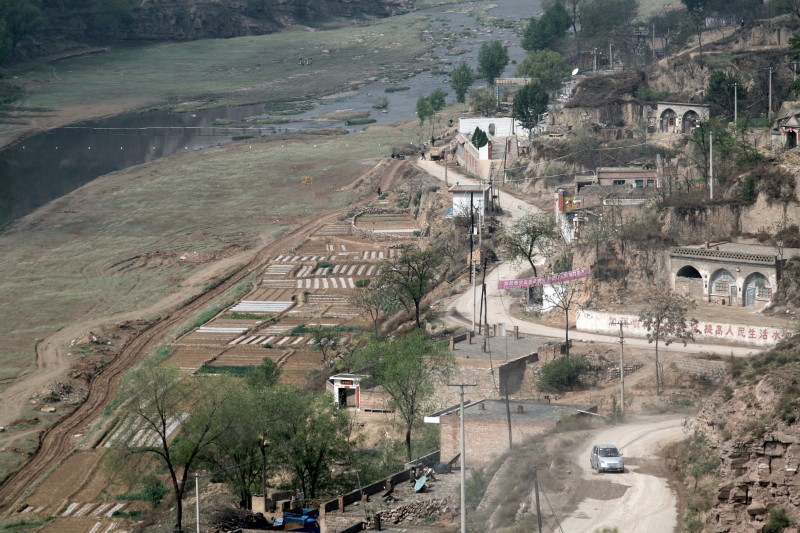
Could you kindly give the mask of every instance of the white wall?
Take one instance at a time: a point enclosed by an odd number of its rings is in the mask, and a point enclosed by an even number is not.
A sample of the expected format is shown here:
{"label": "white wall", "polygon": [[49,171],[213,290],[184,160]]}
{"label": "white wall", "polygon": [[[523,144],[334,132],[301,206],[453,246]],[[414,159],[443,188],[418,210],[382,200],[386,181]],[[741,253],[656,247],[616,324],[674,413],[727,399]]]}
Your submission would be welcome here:
{"label": "white wall", "polygon": [[[774,346],[779,340],[792,336],[791,332],[782,328],[778,328],[740,324],[730,324],[719,322],[698,322],[694,336],[696,343],[713,343],[736,344],[751,346],[768,347]],[[647,331],[641,324],[638,316],[579,309],[577,313],[576,330],[618,336],[619,332],[619,325],[612,325],[613,322],[626,321],[631,324],[624,328],[624,335],[632,337],[645,338]]]}
{"label": "white wall", "polygon": [[519,121],[513,122],[512,117],[483,117],[479,118],[459,118],[459,132],[463,135],[470,139],[477,126],[489,135],[489,124],[495,124],[495,132],[493,136],[498,137],[506,137],[516,135],[520,137],[527,138],[528,134],[527,130],[522,127]]}

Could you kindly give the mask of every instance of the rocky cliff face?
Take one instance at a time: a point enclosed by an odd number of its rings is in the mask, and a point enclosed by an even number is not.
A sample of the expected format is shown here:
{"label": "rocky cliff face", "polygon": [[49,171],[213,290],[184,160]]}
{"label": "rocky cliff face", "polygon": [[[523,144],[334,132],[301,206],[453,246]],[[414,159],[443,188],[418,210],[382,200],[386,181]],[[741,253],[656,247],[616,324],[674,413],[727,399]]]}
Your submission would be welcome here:
{"label": "rocky cliff face", "polygon": [[721,461],[719,468],[720,479],[712,509],[707,515],[704,531],[724,533],[740,533],[761,531],[771,508],[782,508],[793,523],[800,522],[800,423],[800,338],[782,342],[776,349],[735,365],[734,376],[725,387],[705,406],[696,419],[695,428],[704,435],[718,454]]}

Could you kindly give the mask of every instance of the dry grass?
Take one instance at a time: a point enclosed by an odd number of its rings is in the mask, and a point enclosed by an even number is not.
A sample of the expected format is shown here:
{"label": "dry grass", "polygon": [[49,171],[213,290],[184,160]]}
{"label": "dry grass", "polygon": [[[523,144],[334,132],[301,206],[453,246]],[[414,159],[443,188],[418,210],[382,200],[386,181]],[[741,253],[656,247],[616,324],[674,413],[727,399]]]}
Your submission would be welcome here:
{"label": "dry grass", "polygon": [[[70,324],[90,319],[117,320],[120,314],[140,310],[181,289],[187,278],[209,265],[189,264],[179,258],[187,252],[223,253],[233,245],[243,248],[270,241],[276,233],[297,225],[302,216],[342,207],[352,201],[351,193],[336,191],[370,168],[378,157],[388,157],[392,146],[409,140],[415,131],[412,125],[370,128],[370,134],[256,139],[165,158],[100,178],[9,226],[0,236],[0,269],[5,273],[0,283],[0,300],[6,303],[6,312],[0,316],[0,379],[15,377],[33,366],[35,342]],[[313,186],[299,184],[303,175],[314,176]]]}

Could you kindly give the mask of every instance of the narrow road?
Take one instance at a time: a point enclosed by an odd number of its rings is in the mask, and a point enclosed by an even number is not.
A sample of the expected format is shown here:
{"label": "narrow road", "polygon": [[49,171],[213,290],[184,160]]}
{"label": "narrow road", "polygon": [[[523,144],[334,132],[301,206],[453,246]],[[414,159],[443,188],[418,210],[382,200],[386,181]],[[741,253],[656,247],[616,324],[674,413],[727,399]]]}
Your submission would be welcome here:
{"label": "narrow road", "polygon": [[[676,495],[664,479],[639,470],[645,462],[660,460],[658,454],[663,447],[684,438],[683,416],[642,417],[626,424],[607,428],[598,432],[580,448],[574,460],[580,469],[580,473],[587,495],[569,517],[563,520],[561,525],[564,532],[575,533],[595,533],[605,527],[614,528],[622,532],[673,533],[678,524]],[[593,444],[616,444],[626,460],[626,470],[623,474],[606,473],[598,474],[589,466],[589,455]],[[583,489],[579,487],[577,493],[582,494]]]}
{"label": "narrow road", "polygon": [[[500,279],[517,279],[526,265],[515,266],[508,262],[501,262],[486,273],[487,287],[488,322],[492,324],[502,323],[512,326],[518,326],[521,333],[557,339],[565,339],[565,333],[563,329],[548,326],[515,318],[510,315],[509,308],[514,301],[508,292],[497,288]],[[726,355],[745,356],[759,350],[753,348],[727,345],[690,343],[686,347],[679,343],[674,343],[668,346],[659,345],[659,353],[691,353],[706,352]],[[478,312],[474,310],[472,291],[467,291],[453,299],[445,310],[445,319],[462,326],[470,327],[472,318]],[[499,218],[504,227],[510,225],[515,216],[540,211],[537,207],[521,199],[501,191],[499,195],[499,203],[505,214]],[[618,337],[570,330],[569,335],[571,340],[578,341],[609,343],[618,342]],[[444,167],[435,162],[420,160],[415,162],[417,166],[432,176],[444,181]],[[462,184],[478,184],[477,180],[468,177],[448,167],[448,183],[451,187],[457,181]],[[627,337],[625,345],[652,349],[653,345],[641,338]]]}

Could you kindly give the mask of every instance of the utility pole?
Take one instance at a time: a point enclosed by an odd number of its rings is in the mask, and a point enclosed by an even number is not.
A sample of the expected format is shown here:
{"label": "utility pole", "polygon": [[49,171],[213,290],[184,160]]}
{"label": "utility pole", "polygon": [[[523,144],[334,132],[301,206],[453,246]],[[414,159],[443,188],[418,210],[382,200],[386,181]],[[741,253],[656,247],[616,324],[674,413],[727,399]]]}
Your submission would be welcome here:
{"label": "utility pole", "polygon": [[735,127],[738,123],[738,83],[734,83],[734,125]]}
{"label": "utility pole", "polygon": [[769,86],[768,109],[768,120],[770,120],[772,113],[772,75],[773,67],[769,66]]}
{"label": "utility pole", "polygon": [[612,44],[609,40],[609,70],[613,71],[613,57],[612,48]]}
{"label": "utility pole", "polygon": [[624,339],[623,326],[627,326],[631,323],[621,320],[616,322],[612,322],[612,325],[619,325],[620,329],[619,337],[620,351],[620,385],[621,411],[624,416],[625,410],[624,383]]}
{"label": "utility pole", "polygon": [[652,28],[652,40],[651,38],[652,56],[654,63],[656,59],[655,42],[655,24],[653,21]]}
{"label": "utility pole", "polygon": [[464,387],[476,387],[478,384],[467,384],[462,382],[457,384],[448,384],[448,386],[456,387],[460,387],[460,406],[459,410],[460,420],[460,486],[461,508],[461,533],[466,533],[466,503],[465,474],[466,469],[465,454],[464,410]]}
{"label": "utility pole", "polygon": [[593,70],[596,74],[597,70],[597,59],[598,49],[595,47],[593,50]]}
{"label": "utility pole", "polygon": [[533,476],[535,495],[535,500],[537,520],[538,529],[538,533],[542,533],[542,522],[540,504],[539,491],[538,478],[537,467],[535,464],[533,467]]}
{"label": "utility pole", "polygon": [[710,168],[709,173],[710,195],[710,200],[714,200],[714,192],[713,185],[714,187],[713,168],[713,130],[709,134],[710,144],[709,167]]}
{"label": "utility pole", "polygon": [[199,481],[199,473],[195,471],[195,478],[196,500],[196,533],[200,533],[200,507],[199,500],[200,502]]}

